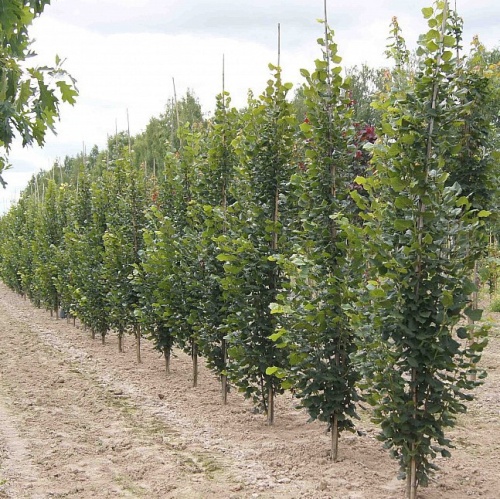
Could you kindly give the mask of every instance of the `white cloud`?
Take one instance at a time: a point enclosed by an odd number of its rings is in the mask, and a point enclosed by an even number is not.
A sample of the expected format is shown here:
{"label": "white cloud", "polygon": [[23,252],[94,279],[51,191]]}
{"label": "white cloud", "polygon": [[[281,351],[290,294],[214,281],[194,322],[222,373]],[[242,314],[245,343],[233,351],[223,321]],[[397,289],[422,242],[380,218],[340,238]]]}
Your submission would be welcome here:
{"label": "white cloud", "polygon": [[[226,61],[226,89],[231,92],[234,106],[245,105],[247,90],[262,91],[269,76],[268,63],[277,61],[277,23],[281,22],[281,63],[286,81],[300,82],[299,68],[312,68],[320,53],[315,40],[322,35],[322,28],[315,20],[323,16],[323,0],[59,0],[48,7],[31,29],[40,63],[53,63],[55,53],[66,59],[65,67],[77,80],[80,94],[74,107],[62,106],[62,121],[57,124],[58,137],[48,136],[45,148],[22,151],[16,145],[10,158],[19,177],[6,174],[10,187],[0,195],[10,200],[12,189],[17,190],[22,174],[50,167],[56,159],[81,152],[84,142],[88,151],[93,144],[104,147],[107,135],[126,128],[127,108],[129,113],[131,133],[135,134],[144,129],[151,116],[160,114],[173,93],[171,78],[175,78],[178,96],[183,96],[188,88],[194,90],[206,112],[213,109],[216,95],[221,89],[221,69],[223,53]],[[426,24],[421,15],[421,8],[431,4],[431,0],[387,0],[383,2],[329,2],[329,23],[335,30],[340,54],[347,66],[366,62],[373,67],[385,64],[384,52],[392,16],[397,16],[408,44],[413,47],[419,33],[425,31]],[[465,20],[465,47],[476,32],[487,46],[493,48],[498,42],[497,21],[500,17],[500,3],[496,0],[457,0],[457,5]]]}

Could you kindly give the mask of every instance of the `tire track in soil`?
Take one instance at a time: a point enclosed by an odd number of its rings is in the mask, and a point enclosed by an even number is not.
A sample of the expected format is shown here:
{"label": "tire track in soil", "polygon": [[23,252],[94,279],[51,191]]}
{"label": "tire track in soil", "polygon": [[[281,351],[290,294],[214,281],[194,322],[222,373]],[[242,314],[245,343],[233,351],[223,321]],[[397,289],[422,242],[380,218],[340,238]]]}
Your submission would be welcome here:
{"label": "tire track in soil", "polygon": [[124,393],[92,378],[80,363],[40,341],[40,334],[9,315],[9,311],[0,303],[0,327],[2,348],[0,352],[1,394],[1,439],[4,457],[1,463],[1,478],[6,481],[0,489],[4,497],[25,498],[69,497],[74,498],[98,497],[102,498],[131,497],[222,497],[220,488],[226,481],[223,471],[224,463],[198,449],[187,449],[174,431],[162,422],[146,416]]}
{"label": "tire track in soil", "polygon": [[39,479],[39,475],[38,471],[33,464],[28,453],[28,447],[27,443],[19,434],[17,430],[19,423],[15,421],[13,414],[9,412],[4,403],[6,395],[0,391],[0,484],[7,484],[5,488],[8,492],[2,492],[0,487],[0,498],[12,496],[13,497],[19,497],[24,489],[31,487],[33,483]]}
{"label": "tire track in soil", "polygon": [[[167,378],[162,370],[163,361],[145,340],[143,352],[144,364],[135,365],[133,344],[127,345],[125,354],[117,354],[117,340],[112,335],[104,346],[90,339],[88,334],[33,307],[0,284],[0,385],[3,389],[4,405],[16,435],[25,447],[14,459],[7,459],[0,440],[0,485],[4,470],[11,469],[10,488],[19,483],[21,475],[14,475],[20,460],[31,465],[39,480],[23,495],[9,495],[16,498],[74,497],[79,498],[133,497],[194,499],[198,498],[365,499],[395,499],[403,496],[404,484],[396,480],[397,464],[383,451],[365,410],[358,428],[363,434],[341,437],[341,460],[333,465],[327,458],[329,439],[320,423],[306,423],[307,417],[287,396],[277,398],[277,420],[273,428],[266,427],[262,416],[251,413],[252,405],[238,394],[231,391],[228,406],[221,408],[219,388],[208,370],[200,365],[200,387],[195,389],[189,385],[190,359],[181,352],[174,360],[171,375]],[[464,499],[470,497],[497,499],[500,482],[498,471],[498,451],[500,447],[500,335],[496,329],[483,359],[491,375],[477,391],[478,398],[470,405],[470,414],[460,417],[458,425],[449,432],[457,446],[450,459],[439,460],[441,470],[428,488],[419,490],[420,499]],[[6,497],[7,486],[0,486],[0,498]]]}

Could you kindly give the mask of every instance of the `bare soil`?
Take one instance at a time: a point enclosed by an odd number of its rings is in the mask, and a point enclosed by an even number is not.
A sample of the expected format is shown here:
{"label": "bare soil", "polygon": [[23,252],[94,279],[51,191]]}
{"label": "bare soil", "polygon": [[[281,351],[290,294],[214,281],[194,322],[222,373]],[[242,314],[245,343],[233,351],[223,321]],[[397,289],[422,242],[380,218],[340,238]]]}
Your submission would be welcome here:
{"label": "bare soil", "polygon": [[[229,405],[222,406],[219,381],[201,364],[198,388],[191,388],[191,359],[181,352],[176,352],[170,376],[166,377],[163,360],[147,341],[143,341],[143,364],[136,364],[134,339],[126,338],[124,353],[118,354],[118,339],[111,335],[103,346],[99,339],[91,340],[89,332],[64,320],[57,320],[0,285],[0,498],[204,498],[235,498],[387,499],[404,497],[404,484],[397,480],[397,463],[391,460],[375,437],[377,430],[369,422],[369,413],[363,413],[358,433],[341,437],[340,462],[332,463],[328,458],[330,439],[321,423],[308,423],[307,416],[289,395],[277,398],[275,426],[268,427],[263,415],[254,413],[252,405],[233,389],[229,395]],[[429,487],[420,489],[420,499],[500,498],[500,329],[495,326],[482,362],[489,372],[487,380],[477,391],[477,396],[450,435],[456,445],[451,458],[437,461],[440,468]],[[493,321],[500,319],[497,314],[489,314]]]}

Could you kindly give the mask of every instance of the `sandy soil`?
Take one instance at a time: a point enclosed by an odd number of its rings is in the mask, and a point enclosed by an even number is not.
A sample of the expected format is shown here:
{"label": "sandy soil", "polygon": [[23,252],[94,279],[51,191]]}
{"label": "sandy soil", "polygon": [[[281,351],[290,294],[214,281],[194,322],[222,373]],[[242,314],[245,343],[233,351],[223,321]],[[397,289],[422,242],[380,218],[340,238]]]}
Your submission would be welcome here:
{"label": "sandy soil", "polygon": [[[307,416],[288,395],[277,399],[276,426],[268,427],[263,416],[253,412],[251,404],[234,391],[230,392],[228,406],[221,406],[219,382],[201,365],[198,388],[191,388],[190,359],[178,351],[169,377],[165,375],[163,359],[143,340],[143,364],[136,364],[133,339],[127,338],[124,353],[118,354],[117,337],[109,337],[105,345],[90,338],[89,333],[62,320],[56,320],[0,285],[0,498],[225,498],[391,499],[404,497],[403,483],[397,480],[397,463],[391,460],[375,438],[376,431],[364,413],[358,434],[341,437],[341,461],[335,464],[328,460],[329,438],[321,424],[307,422]],[[486,383],[477,391],[478,397],[450,435],[456,444],[452,458],[438,460],[441,469],[429,487],[420,491],[419,497],[425,499],[500,498],[500,332],[499,328],[492,330],[491,341],[482,361],[490,373]]]}

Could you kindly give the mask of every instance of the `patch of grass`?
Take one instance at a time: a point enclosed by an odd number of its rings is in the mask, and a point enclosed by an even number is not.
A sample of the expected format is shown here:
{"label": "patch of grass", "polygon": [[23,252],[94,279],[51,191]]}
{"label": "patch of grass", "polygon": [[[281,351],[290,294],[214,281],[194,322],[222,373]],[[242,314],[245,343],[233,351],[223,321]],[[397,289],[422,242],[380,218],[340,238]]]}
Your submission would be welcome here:
{"label": "patch of grass", "polygon": [[202,460],[202,462],[205,473],[209,479],[215,479],[214,474],[218,472],[222,471],[223,467],[212,458],[208,457]]}
{"label": "patch of grass", "polygon": [[196,453],[189,455],[182,453],[179,457],[179,462],[186,472],[193,474],[203,473],[208,479],[214,479],[214,474],[222,470],[222,466],[213,459],[213,458],[201,453]]}
{"label": "patch of grass", "polygon": [[144,497],[147,492],[145,488],[133,483],[129,478],[121,475],[116,475],[114,478],[115,481],[123,490],[132,494],[136,497]]}
{"label": "patch of grass", "polygon": [[500,297],[497,297],[491,301],[490,310],[493,312],[499,313],[500,311]]}

